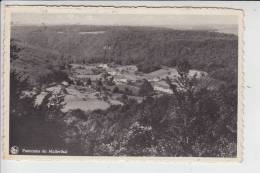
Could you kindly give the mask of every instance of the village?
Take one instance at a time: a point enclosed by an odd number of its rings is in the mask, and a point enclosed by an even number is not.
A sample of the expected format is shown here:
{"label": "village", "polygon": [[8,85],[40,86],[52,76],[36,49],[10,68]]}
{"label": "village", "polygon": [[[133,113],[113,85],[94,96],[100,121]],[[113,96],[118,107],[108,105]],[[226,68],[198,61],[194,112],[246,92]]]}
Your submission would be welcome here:
{"label": "village", "polygon": [[[74,109],[80,109],[86,111],[91,111],[99,109],[106,109],[113,105],[123,105],[126,99],[133,99],[140,103],[146,95],[156,97],[165,94],[172,94],[172,91],[166,81],[166,78],[170,79],[174,84],[174,80],[178,77],[178,73],[175,68],[167,67],[165,66],[158,70],[148,73],[139,72],[135,65],[126,65],[104,64],[100,63],[98,64],[69,64],[69,79],[58,84],[46,87],[45,91],[39,94],[36,99],[36,105],[39,105],[48,92],[52,92],[62,94],[64,97],[65,105],[63,109],[64,112]],[[206,72],[191,70],[189,74],[191,76],[195,76],[199,78],[207,76]],[[146,88],[143,88],[146,82]]]}
{"label": "village", "polygon": [[[175,68],[167,67],[165,66],[158,70],[154,71],[150,73],[145,73],[139,72],[135,65],[128,65],[124,66],[120,65],[108,64],[93,64],[87,65],[71,64],[71,70],[72,76],[70,76],[71,84],[84,86],[98,90],[99,86],[104,84],[104,88],[111,91],[116,90],[123,92],[128,89],[132,94],[127,95],[134,95],[139,96],[139,90],[144,81],[145,80],[149,82],[153,86],[153,90],[157,93],[165,93],[172,94],[172,92],[165,80],[167,78],[171,79],[172,83],[178,77],[178,73]],[[200,78],[204,76],[208,76],[206,72],[195,70],[190,70],[189,75],[192,76],[196,75],[197,78]]]}

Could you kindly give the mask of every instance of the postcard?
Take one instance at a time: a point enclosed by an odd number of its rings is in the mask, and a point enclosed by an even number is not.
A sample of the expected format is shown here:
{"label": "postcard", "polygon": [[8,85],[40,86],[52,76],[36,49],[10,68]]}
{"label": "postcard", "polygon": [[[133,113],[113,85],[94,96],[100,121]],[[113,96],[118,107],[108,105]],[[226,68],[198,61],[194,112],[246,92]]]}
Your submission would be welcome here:
{"label": "postcard", "polygon": [[9,6],[5,7],[4,29],[3,98],[4,140],[4,158],[17,160],[30,159],[49,160],[53,159],[84,160],[142,160],[169,161],[187,160],[202,161],[242,161],[243,135],[242,121],[243,113],[243,43],[243,11],[236,9],[214,8],[178,8],[134,7],[48,6]]}

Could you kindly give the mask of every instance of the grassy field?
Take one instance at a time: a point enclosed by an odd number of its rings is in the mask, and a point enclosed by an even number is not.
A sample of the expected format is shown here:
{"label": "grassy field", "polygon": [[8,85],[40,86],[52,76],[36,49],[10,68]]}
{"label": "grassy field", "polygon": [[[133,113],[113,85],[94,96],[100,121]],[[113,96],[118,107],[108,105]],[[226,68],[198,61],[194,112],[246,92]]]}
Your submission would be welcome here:
{"label": "grassy field", "polygon": [[80,93],[79,89],[74,86],[71,86],[66,89],[68,93],[69,94],[65,95],[65,102],[66,104],[62,111],[66,112],[72,109],[80,109],[86,111],[91,111],[95,110],[100,109],[104,110],[110,107],[111,103],[117,105],[122,103],[117,100],[113,99],[110,98],[106,101],[103,100],[94,94],[96,94],[98,93],[94,91],[86,88],[84,92],[82,90]]}

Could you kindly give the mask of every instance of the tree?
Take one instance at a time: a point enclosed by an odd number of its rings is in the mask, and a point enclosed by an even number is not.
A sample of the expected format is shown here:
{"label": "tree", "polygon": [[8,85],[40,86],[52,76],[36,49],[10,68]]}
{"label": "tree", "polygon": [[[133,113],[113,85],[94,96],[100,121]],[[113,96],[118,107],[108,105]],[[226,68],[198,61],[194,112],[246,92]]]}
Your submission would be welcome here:
{"label": "tree", "polygon": [[112,76],[111,75],[108,79],[108,85],[112,86],[112,85],[116,84],[114,82],[114,77]]}
{"label": "tree", "polygon": [[114,93],[118,93],[119,92],[119,88],[117,86],[115,87],[114,87],[112,92]]}
{"label": "tree", "polygon": [[61,109],[64,108],[65,104],[64,99],[65,96],[61,93],[48,92],[46,96],[43,99],[41,103],[37,108],[37,109],[40,113],[41,118],[45,121],[52,121],[57,119],[61,117],[62,114]]}
{"label": "tree", "polygon": [[[198,80],[196,76],[189,76],[189,71],[191,67],[187,61],[180,61],[177,66],[178,76],[174,83],[168,78],[166,80],[173,92],[173,96],[177,101],[174,109],[176,113],[175,121],[176,122],[172,124],[178,129],[178,133],[174,134],[174,138],[177,138],[183,149],[183,153],[181,155],[193,156],[212,155],[212,156],[217,155],[223,152],[228,155],[236,152],[232,148],[228,153],[222,145],[228,145],[233,143],[232,138],[227,136],[231,133],[223,129],[227,129],[226,126],[233,128],[232,124],[227,118],[222,118],[227,116],[226,109],[227,104],[223,105],[222,97],[218,90],[214,91],[207,90],[207,86],[203,86],[199,85],[202,81]],[[212,148],[208,148],[209,145]]]}
{"label": "tree", "polygon": [[[24,98],[22,98],[23,92],[24,91],[29,88],[28,76],[26,76],[23,74],[16,72],[16,70],[15,69],[11,69],[10,76],[10,110],[11,122],[14,120],[15,116],[22,115],[23,113],[19,109],[23,108],[23,104],[22,106],[20,101]],[[13,42],[15,41],[11,41],[11,48],[10,52],[11,52],[10,56],[11,62],[12,62],[19,58],[19,53],[21,49]]]}
{"label": "tree", "polygon": [[91,85],[92,83],[91,79],[89,78],[87,78],[87,85]]}
{"label": "tree", "polygon": [[124,93],[127,95],[132,95],[132,90],[130,90],[127,86],[124,90]]}
{"label": "tree", "polygon": [[127,104],[128,102],[128,98],[126,94],[122,94],[121,99],[124,104]]}
{"label": "tree", "polygon": [[96,82],[97,91],[101,92],[103,89],[103,85],[101,77],[100,79],[97,79]]}
{"label": "tree", "polygon": [[143,62],[142,62],[138,64],[137,65],[138,71],[140,71],[145,73],[149,73],[157,70],[161,68],[160,67],[159,63],[155,62],[145,61]]}
{"label": "tree", "polygon": [[[28,77],[21,73],[16,72],[12,67],[10,75],[10,120],[9,118],[10,128],[9,126],[10,131],[9,142],[10,146],[18,146],[31,147],[32,145],[40,148],[48,146],[61,146],[62,144],[59,137],[59,132],[60,126],[55,123],[46,123],[42,117],[38,115],[46,115],[47,111],[38,110],[34,105],[37,93],[33,96],[25,94],[30,91],[32,87],[31,87],[28,81]],[[11,46],[11,63],[20,58],[19,53],[20,49],[15,46]]]}
{"label": "tree", "polygon": [[182,136],[180,142],[183,147],[184,153],[185,154],[191,155],[193,154],[192,147],[193,138],[195,137],[192,132],[194,123],[197,118],[196,110],[195,109],[195,105],[198,100],[196,97],[195,91],[197,82],[196,77],[197,76],[194,76],[190,78],[189,76],[189,72],[191,67],[188,61],[183,60],[178,63],[177,68],[178,75],[177,79],[174,80],[174,84],[169,78],[166,78],[166,81],[169,85],[174,95],[177,100],[178,105],[177,110],[178,108],[178,114],[183,123],[177,125],[180,125],[182,130],[180,132],[179,136]]}
{"label": "tree", "polygon": [[150,82],[146,79],[144,79],[139,91],[139,95],[143,96],[143,97],[147,96],[151,96],[152,95],[154,91],[153,87]]}
{"label": "tree", "polygon": [[63,64],[59,65],[58,69],[59,67],[59,70],[65,70],[66,68],[66,64],[65,63],[61,63]]}
{"label": "tree", "polygon": [[48,84],[52,83],[53,82],[59,82],[68,81],[70,80],[67,73],[65,71],[52,69],[50,72],[43,74],[38,77],[37,81],[39,85]]}
{"label": "tree", "polygon": [[106,82],[107,78],[110,76],[106,71],[102,73],[101,76]]}
{"label": "tree", "polygon": [[15,40],[11,39],[10,50],[10,60],[11,62],[14,61],[19,58],[19,53],[22,49],[18,47],[16,43],[15,44]]}

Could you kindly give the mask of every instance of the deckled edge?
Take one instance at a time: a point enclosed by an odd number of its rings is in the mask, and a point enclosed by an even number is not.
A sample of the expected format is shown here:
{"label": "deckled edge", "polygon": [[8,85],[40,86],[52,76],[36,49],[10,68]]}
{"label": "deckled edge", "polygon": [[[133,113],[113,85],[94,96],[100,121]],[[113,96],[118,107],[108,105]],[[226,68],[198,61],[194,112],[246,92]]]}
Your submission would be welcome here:
{"label": "deckled edge", "polygon": [[[7,4],[2,8],[4,17],[2,17],[3,31],[4,29],[2,41],[3,45],[1,65],[2,69],[1,74],[4,76],[1,76],[2,81],[1,86],[1,105],[2,133],[2,140],[3,138],[2,150],[3,160],[29,160],[48,161],[52,160],[63,161],[80,161],[103,162],[124,162],[129,161],[140,162],[166,163],[179,162],[183,163],[184,162],[215,163],[240,163],[243,161],[244,151],[244,126],[245,128],[244,119],[244,93],[245,89],[244,68],[244,37],[245,25],[244,21],[245,17],[245,13],[243,9],[230,8],[222,7],[205,7],[183,6],[119,6],[87,5],[13,5]],[[5,90],[9,90],[9,85],[4,83],[8,81],[6,78],[6,72],[7,64],[10,66],[10,64],[4,62],[8,62],[7,58],[10,59],[9,54],[10,54],[10,23],[8,27],[9,29],[7,32],[6,20],[7,18],[7,9],[15,7],[30,7],[65,8],[74,8],[78,7],[83,8],[83,7],[94,8],[107,8],[116,9],[120,8],[137,9],[143,8],[146,9],[161,9],[168,8],[166,9],[205,10],[218,10],[235,11],[239,14],[235,14],[239,17],[238,26],[239,28],[238,35],[238,87],[237,130],[237,158],[218,158],[196,157],[127,157],[123,156],[119,157],[113,157],[113,159],[110,157],[86,156],[37,156],[11,155],[9,153],[9,123],[9,119],[6,114],[5,110],[9,105],[8,103],[6,106],[6,99],[9,101],[6,97]],[[9,21],[10,22],[10,12],[8,13]],[[9,70],[7,75],[9,75]],[[9,45],[6,45],[7,42]]]}

